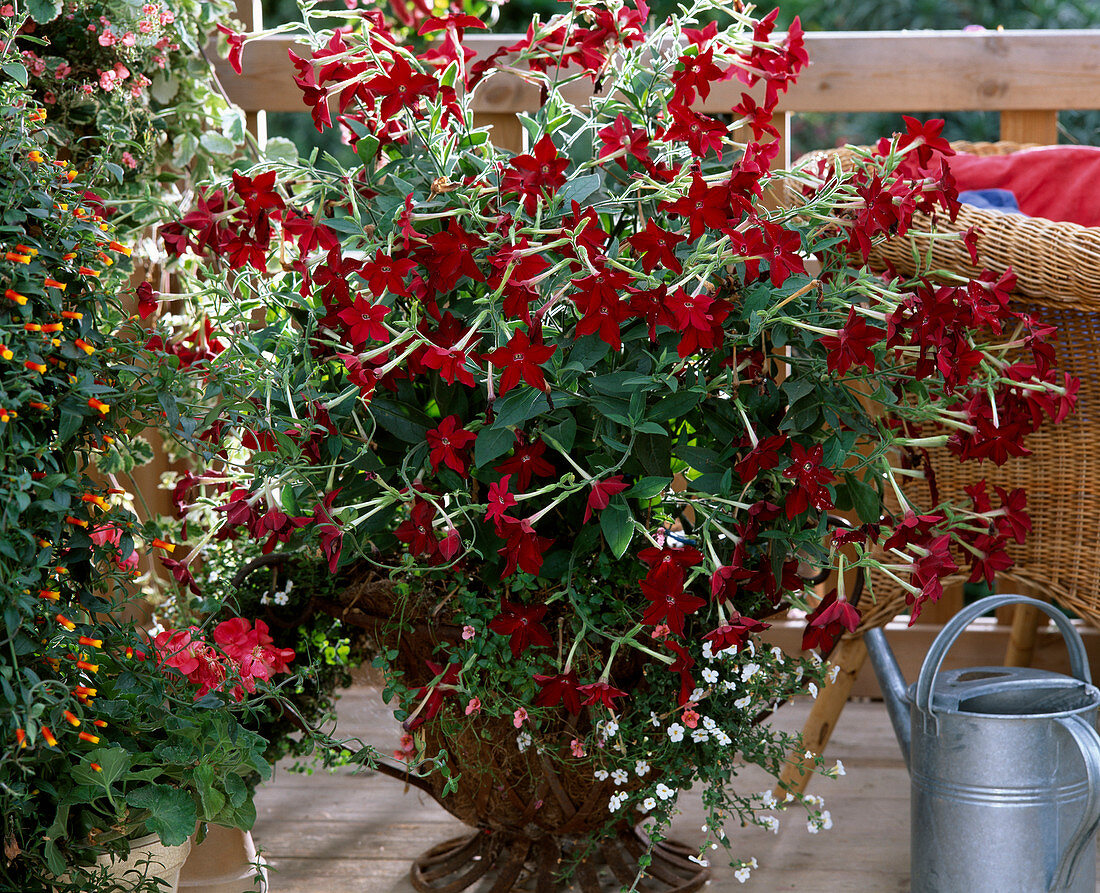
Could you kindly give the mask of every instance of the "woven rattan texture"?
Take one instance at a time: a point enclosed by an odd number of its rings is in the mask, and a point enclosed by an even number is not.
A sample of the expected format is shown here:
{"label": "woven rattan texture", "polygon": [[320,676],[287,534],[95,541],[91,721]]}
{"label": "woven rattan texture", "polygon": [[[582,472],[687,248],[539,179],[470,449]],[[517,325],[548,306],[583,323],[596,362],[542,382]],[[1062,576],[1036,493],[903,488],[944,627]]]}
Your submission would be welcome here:
{"label": "woven rattan texture", "polygon": [[[883,270],[889,262],[901,275],[915,275],[914,246],[924,258],[931,248],[932,269],[975,276],[987,268],[999,274],[1011,266],[1018,278],[1017,293],[1033,303],[1066,306],[1100,312],[1100,228],[1087,228],[1076,224],[981,209],[963,205],[954,223],[941,216],[936,221],[937,232],[962,232],[973,226],[981,231],[977,244],[980,265],[971,264],[969,252],[961,240],[930,239],[931,220],[927,215],[916,215],[911,229],[905,238],[897,238],[873,249],[868,262],[873,269]],[[953,142],[952,147],[958,152],[981,155],[1009,155],[1030,146],[1010,142],[982,143]],[[851,154],[843,150],[810,153],[797,161],[793,169],[798,170],[817,158],[833,155],[850,164]],[[788,199],[793,197],[788,183]]]}

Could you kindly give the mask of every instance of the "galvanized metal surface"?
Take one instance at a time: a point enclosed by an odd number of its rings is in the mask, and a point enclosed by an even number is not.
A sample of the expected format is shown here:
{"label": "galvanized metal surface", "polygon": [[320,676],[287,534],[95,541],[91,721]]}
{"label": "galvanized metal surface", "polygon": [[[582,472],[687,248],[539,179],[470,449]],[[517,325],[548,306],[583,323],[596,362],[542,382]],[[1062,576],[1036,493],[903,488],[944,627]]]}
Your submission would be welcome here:
{"label": "galvanized metal surface", "polygon": [[[1100,821],[1100,736],[1096,731],[1100,691],[1091,685],[1088,664],[1080,638],[1063,614],[1045,603],[1017,596],[993,596],[970,605],[947,625],[933,644],[917,682],[901,697],[902,681],[882,636],[867,641],[904,752],[908,744],[911,780],[912,893],[1095,893],[1096,828]],[[943,657],[961,632],[975,618],[1003,604],[1031,603],[1052,616],[1067,640],[1074,677],[1024,668],[982,667],[938,673]]]}

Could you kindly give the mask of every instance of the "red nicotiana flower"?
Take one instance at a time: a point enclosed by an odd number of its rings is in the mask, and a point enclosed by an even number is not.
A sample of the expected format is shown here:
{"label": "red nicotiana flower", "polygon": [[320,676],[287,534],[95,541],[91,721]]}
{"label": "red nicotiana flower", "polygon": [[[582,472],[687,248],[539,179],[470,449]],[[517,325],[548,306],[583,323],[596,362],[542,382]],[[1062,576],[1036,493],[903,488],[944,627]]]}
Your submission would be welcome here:
{"label": "red nicotiana flower", "polygon": [[231,172],[235,191],[242,201],[245,213],[249,222],[254,224],[260,217],[265,217],[269,212],[285,209],[285,202],[275,190],[276,171],[270,170],[250,178],[235,171]]}
{"label": "red nicotiana flower", "polygon": [[406,731],[411,732],[427,721],[433,719],[442,708],[445,697],[456,695],[462,665],[457,662],[448,663],[445,668],[441,665],[431,661],[424,662],[436,678],[431,684],[420,687],[415,698],[420,705],[409,719],[403,724]]}
{"label": "red nicotiana flower", "polygon": [[810,505],[820,511],[826,511],[833,505],[831,496],[826,486],[835,478],[830,469],[822,465],[823,457],[823,446],[817,443],[807,450],[798,443],[793,443],[791,453],[791,463],[783,473],[784,477],[795,482],[797,486],[787,494],[785,501],[785,511],[788,519],[793,519],[807,510]]}
{"label": "red nicotiana flower", "polygon": [[406,258],[395,258],[378,248],[374,259],[363,263],[361,273],[374,297],[381,298],[386,292],[403,297],[411,297],[404,278],[417,266],[413,260]]}
{"label": "red nicotiana flower", "polygon": [[857,314],[854,308],[850,308],[846,322],[835,335],[825,335],[820,338],[821,345],[828,351],[827,364],[829,370],[843,376],[852,366],[863,366],[873,373],[875,366],[875,357],[871,350],[874,345],[884,340],[887,335],[884,330],[868,325],[863,317]]}
{"label": "red nicotiana flower", "polygon": [[1008,554],[1006,550],[1006,538],[998,533],[997,535],[982,534],[974,538],[972,544],[972,570],[969,580],[972,584],[978,582],[984,577],[986,583],[991,586],[997,572],[1012,567],[1015,562]]}
{"label": "red nicotiana flower", "polygon": [[578,691],[583,699],[582,706],[589,706],[601,703],[612,711],[616,708],[612,699],[627,697],[627,692],[618,689],[603,681],[578,686]]}
{"label": "red nicotiana flower", "polygon": [[703,637],[704,641],[711,642],[711,653],[716,654],[727,649],[739,650],[751,635],[761,632],[769,628],[769,624],[746,617],[734,611],[728,622],[707,633]]}
{"label": "red nicotiana flower", "polygon": [[641,621],[646,625],[655,626],[663,622],[676,635],[683,636],[685,618],[707,604],[705,600],[685,591],[682,571],[678,570],[674,573],[668,573],[653,581],[645,579],[640,582],[642,593],[650,603]]}
{"label": "red nicotiana flower", "polygon": [[580,684],[576,672],[571,670],[555,675],[535,675],[533,678],[540,688],[534,702],[536,706],[547,707],[554,707],[562,703],[570,714],[580,714],[581,704],[579,688]]}
{"label": "red nicotiana flower", "polygon": [[645,579],[654,584],[659,584],[662,579],[668,576],[678,576],[682,579],[687,569],[702,562],[704,556],[696,549],[689,546],[680,548],[658,547],[648,547],[638,552],[638,558],[650,568]]}
{"label": "red nicotiana flower", "polygon": [[693,173],[691,185],[686,195],[674,201],[663,202],[659,209],[684,218],[689,221],[689,239],[694,241],[707,230],[727,231],[730,227],[731,217],[740,215],[740,209],[735,209],[735,203],[732,197],[728,182],[711,186],[697,173]]}
{"label": "red nicotiana flower", "polygon": [[777,467],[781,458],[781,451],[789,439],[785,433],[762,438],[743,458],[736,463],[735,470],[743,483],[748,484],[763,470],[768,470]]}
{"label": "red nicotiana flower", "polygon": [[607,126],[598,131],[598,136],[603,144],[597,159],[602,161],[609,156],[616,155],[615,159],[624,171],[628,169],[627,156],[633,156],[644,165],[649,161],[648,147],[649,143],[648,133],[642,128],[635,128],[625,114],[620,113],[613,124]]}
{"label": "red nicotiana flower", "polygon": [[690,671],[695,665],[695,661],[683,646],[670,639],[664,639],[663,644],[676,655],[676,659],[668,668],[670,672],[678,673],[680,677],[680,688],[678,696],[678,705],[682,707],[688,704],[691,694],[695,687],[695,681]]}
{"label": "red nicotiana flower", "polygon": [[629,244],[641,263],[643,269],[647,274],[651,273],[659,266],[666,268],[677,274],[682,273],[682,265],[674,253],[677,245],[686,240],[685,236],[664,230],[651,219],[647,219],[645,229],[628,236],[624,241]]}
{"label": "red nicotiana flower", "polygon": [[725,79],[726,71],[713,63],[713,48],[708,48],[693,55],[682,55],[678,63],[681,67],[674,72],[671,79],[674,87],[674,94],[670,102],[686,106],[694,102],[697,92],[705,100],[709,95],[711,83]]}
{"label": "red nicotiana flower", "polygon": [[499,529],[506,519],[515,521],[504,514],[508,509],[518,504],[514,496],[508,490],[511,474],[504,474],[499,481],[490,483],[487,497],[488,507],[486,514],[486,519],[492,521]]}
{"label": "red nicotiana flower", "polygon": [[430,450],[429,457],[434,472],[438,472],[440,465],[444,464],[460,475],[465,476],[468,469],[469,458],[467,449],[476,439],[477,435],[460,427],[460,419],[455,415],[450,415],[441,421],[437,427],[428,431],[426,437]]}
{"label": "red nicotiana flower", "polygon": [[849,603],[838,599],[836,590],[831,590],[821,601],[807,618],[807,623],[802,642],[802,649],[807,651],[817,647],[823,652],[829,652],[845,631],[853,633],[858,626],[860,618],[859,612]]}
{"label": "red nicotiana flower", "polygon": [[501,577],[509,577],[517,568],[526,573],[537,575],[543,563],[543,555],[552,543],[553,539],[537,535],[529,519],[525,518],[517,521],[507,516],[502,516],[498,534],[507,541],[497,552],[507,559]]}
{"label": "red nicotiana flower", "polygon": [[521,197],[524,210],[529,216],[534,215],[539,200],[544,190],[548,196],[553,196],[566,181],[565,172],[570,164],[568,158],[560,155],[550,136],[545,134],[535,145],[531,153],[518,155],[512,159],[501,180],[501,191],[515,193]]}
{"label": "red nicotiana flower", "polygon": [[407,108],[413,109],[417,107],[421,98],[433,98],[438,90],[438,83],[434,77],[414,70],[402,55],[396,55],[392,65],[386,73],[378,75],[366,82],[365,89],[372,95],[381,98],[378,114],[382,121],[391,119],[401,110]]}
{"label": "red nicotiana flower", "polygon": [[518,491],[522,492],[528,489],[534,476],[550,477],[556,474],[556,468],[544,457],[547,447],[541,439],[528,442],[526,435],[521,431],[517,431],[513,455],[495,466],[495,470],[503,474],[516,474]]}
{"label": "red nicotiana flower", "polygon": [[607,507],[612,496],[629,488],[630,484],[625,483],[621,474],[609,478],[592,482],[586,505],[583,522],[587,523],[592,516],[593,511],[601,511]]}
{"label": "red nicotiana flower", "polygon": [[414,555],[426,554],[431,557],[438,552],[438,539],[433,523],[436,513],[435,507],[426,500],[416,496],[409,518],[397,527],[394,534],[398,540],[407,544],[409,552]]}
{"label": "red nicotiana flower", "polygon": [[548,611],[548,607],[544,604],[531,605],[527,606],[511,602],[501,597],[501,613],[489,623],[489,629],[496,633],[510,637],[509,645],[513,657],[517,657],[529,647],[550,647],[553,643],[553,638],[541,621]]}
{"label": "red nicotiana flower", "polygon": [[390,334],[383,323],[384,318],[390,311],[388,307],[380,304],[372,304],[358,296],[351,306],[340,311],[337,315],[347,326],[347,339],[350,344],[357,347],[371,340],[384,344],[391,340]]}
{"label": "red nicotiana flower", "polygon": [[545,392],[549,390],[542,370],[540,366],[548,361],[557,349],[557,345],[548,346],[539,342],[532,342],[527,332],[516,329],[508,343],[485,355],[485,359],[503,370],[499,384],[499,394],[503,395],[518,385],[521,378],[530,386]]}

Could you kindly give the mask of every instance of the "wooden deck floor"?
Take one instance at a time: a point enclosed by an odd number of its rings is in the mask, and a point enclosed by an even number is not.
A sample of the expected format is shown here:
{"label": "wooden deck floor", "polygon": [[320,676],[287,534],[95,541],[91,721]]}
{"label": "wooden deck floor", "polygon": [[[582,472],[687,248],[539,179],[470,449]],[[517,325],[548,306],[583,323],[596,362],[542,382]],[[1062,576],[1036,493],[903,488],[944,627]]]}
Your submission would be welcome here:
{"label": "wooden deck floor", "polygon": [[[813,836],[792,811],[776,835],[755,827],[730,831],[738,854],[757,857],[760,867],[743,887],[720,858],[715,858],[710,893],[752,889],[764,891],[811,890],[841,893],[889,893],[909,890],[909,781],[881,702],[850,702],[827,754],[843,761],[848,774],[836,780],[814,778],[809,791],[824,796],[836,826]],[[405,794],[400,783],[378,775],[353,776],[348,770],[304,776],[277,770],[274,779],[259,792],[254,837],[271,864],[270,893],[413,893],[407,878],[410,859],[433,844],[462,833],[464,826],[414,789]],[[340,703],[340,733],[359,736],[381,748],[392,749],[400,733],[375,688],[362,684],[347,691]],[[683,811],[675,830],[679,838],[698,843],[703,815],[697,799],[681,799]],[[790,728],[800,728],[809,706],[795,701],[781,709],[774,720]],[[743,776],[748,791],[768,788],[764,775],[754,768]]]}

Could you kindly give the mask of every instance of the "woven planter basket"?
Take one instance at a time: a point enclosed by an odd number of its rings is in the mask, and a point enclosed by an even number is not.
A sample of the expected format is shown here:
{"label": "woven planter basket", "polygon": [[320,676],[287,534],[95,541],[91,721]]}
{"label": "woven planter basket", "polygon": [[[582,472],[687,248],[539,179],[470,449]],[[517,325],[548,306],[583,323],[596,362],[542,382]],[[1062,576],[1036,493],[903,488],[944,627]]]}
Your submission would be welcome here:
{"label": "woven planter basket", "polygon": [[[872,269],[883,270],[889,264],[902,275],[911,276],[916,272],[913,257],[914,244],[923,258],[932,244],[932,267],[975,277],[987,268],[999,274],[1010,266],[1018,277],[1018,296],[1038,304],[1073,307],[1079,310],[1100,311],[1100,228],[975,208],[963,204],[954,223],[942,215],[936,220],[939,232],[962,232],[973,226],[982,231],[977,243],[980,265],[971,264],[968,250],[960,240],[931,239],[928,234],[932,223],[928,215],[916,214],[909,234],[873,248],[868,262]],[[984,143],[952,142],[954,151],[978,155],[1008,155],[1034,146],[1009,142]],[[834,156],[851,166],[852,152],[839,149],[808,153],[793,164],[795,171],[822,157]],[[784,204],[798,206],[797,184],[786,183]]]}
{"label": "woven planter basket", "polygon": [[[984,477],[989,487],[1024,488],[1034,529],[1023,545],[1010,541],[1007,551],[1016,565],[998,575],[997,586],[1003,592],[1022,585],[1036,594],[1044,594],[1100,627],[1100,414],[1100,229],[963,206],[953,225],[942,216],[937,225],[959,231],[976,225],[984,232],[977,243],[981,266],[974,266],[962,241],[936,240],[932,249],[933,267],[976,277],[985,267],[999,273],[1010,265],[1019,277],[1012,303],[1057,328],[1057,366],[1080,380],[1077,410],[1059,425],[1048,424],[1026,439],[1032,455],[1010,459],[1003,465],[963,463],[945,448],[929,450],[927,457],[938,499],[968,504],[965,487]],[[914,273],[912,245],[927,253],[929,219],[920,214],[909,235],[874,249],[868,262],[872,269],[885,270],[888,264],[906,276]],[[883,575],[871,573],[875,601],[887,615],[904,604],[902,589]],[[954,143],[955,151],[981,155],[1009,154],[1029,147],[1013,143]],[[920,507],[932,506],[927,482],[909,480],[904,486]],[[838,155],[843,165],[852,153],[839,150],[807,154],[795,164],[795,170],[818,157]],[[797,207],[797,188],[788,183],[787,200]],[[962,582],[969,575],[963,574],[944,579],[944,584]]]}

